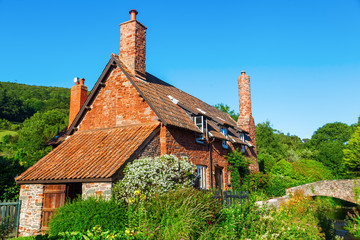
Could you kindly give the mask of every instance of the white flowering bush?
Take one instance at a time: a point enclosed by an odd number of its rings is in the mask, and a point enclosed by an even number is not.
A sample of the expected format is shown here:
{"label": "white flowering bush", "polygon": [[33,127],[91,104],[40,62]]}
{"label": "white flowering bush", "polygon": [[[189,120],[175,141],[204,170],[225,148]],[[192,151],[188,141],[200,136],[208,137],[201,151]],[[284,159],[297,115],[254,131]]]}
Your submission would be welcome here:
{"label": "white flowering bush", "polygon": [[114,198],[128,202],[135,198],[137,193],[141,192],[141,195],[148,197],[152,197],[156,194],[166,192],[170,190],[174,190],[178,188],[191,187],[195,178],[195,165],[188,161],[188,160],[185,156],[180,159],[173,155],[162,155],[164,156],[152,158],[148,157],[135,160],[127,165],[124,170],[124,178],[114,185],[113,194]]}

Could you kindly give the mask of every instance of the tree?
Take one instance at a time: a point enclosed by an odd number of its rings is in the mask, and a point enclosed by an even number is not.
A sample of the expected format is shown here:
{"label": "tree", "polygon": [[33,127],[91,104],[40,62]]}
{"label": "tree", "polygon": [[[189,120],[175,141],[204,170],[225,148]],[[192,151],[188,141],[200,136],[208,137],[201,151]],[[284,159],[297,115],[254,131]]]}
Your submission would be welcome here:
{"label": "tree", "polygon": [[229,106],[225,104],[221,103],[220,104],[216,104],[214,107],[225,113],[229,114],[230,117],[234,119],[234,121],[237,121],[239,116],[239,113],[237,113],[233,110],[231,110]]}
{"label": "tree", "polygon": [[346,147],[343,151],[344,155],[344,162],[345,164],[348,168],[350,172],[356,174],[358,177],[360,174],[360,127],[359,125],[349,141]]}
{"label": "tree", "polygon": [[310,141],[306,143],[307,147],[314,151],[314,158],[318,161],[322,163],[327,167],[332,170],[333,174],[337,175],[339,177],[343,176],[344,171],[343,154],[343,150],[350,138],[352,132],[352,128],[346,124],[339,122],[326,124],[317,130],[315,132],[312,137]]}
{"label": "tree", "polygon": [[38,160],[45,155],[51,150],[51,147],[46,147],[44,144],[57,134],[58,130],[66,127],[68,122],[67,114],[63,111],[59,110],[51,110],[43,113],[39,111],[30,118],[25,120],[23,124],[23,128],[19,130],[18,135],[19,139],[15,146],[17,150],[15,156],[20,162],[22,164],[26,166],[31,166]]}
{"label": "tree", "polygon": [[338,122],[334,122],[336,123],[328,123],[316,130],[311,139],[309,142],[310,145],[316,147],[320,144],[324,142],[338,142],[344,144],[349,140],[352,133],[352,131],[351,127],[344,123]]}

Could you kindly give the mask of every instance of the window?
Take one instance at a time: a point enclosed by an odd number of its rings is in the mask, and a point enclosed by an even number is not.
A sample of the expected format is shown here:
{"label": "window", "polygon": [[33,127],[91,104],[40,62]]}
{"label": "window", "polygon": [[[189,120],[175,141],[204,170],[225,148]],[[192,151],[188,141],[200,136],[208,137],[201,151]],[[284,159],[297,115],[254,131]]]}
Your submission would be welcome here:
{"label": "window", "polygon": [[206,166],[196,166],[197,170],[197,174],[196,181],[200,182],[199,183],[200,190],[201,189],[206,189]]}
{"label": "window", "polygon": [[[220,130],[222,134],[226,137],[228,136],[228,132],[227,128],[221,128]],[[222,147],[226,149],[228,148],[228,145],[226,140],[223,140],[222,143]]]}
{"label": "window", "polygon": [[245,134],[244,133],[240,133],[240,140],[244,142],[245,142]]}
{"label": "window", "polygon": [[196,142],[201,143],[203,144],[205,139],[205,135],[207,130],[205,119],[205,117],[201,115],[197,116],[195,116],[194,115],[193,120],[195,124],[200,130],[200,131],[204,133],[200,134],[202,133],[197,134],[196,138]]}
{"label": "window", "polygon": [[241,152],[244,153],[245,153],[246,149],[245,145],[241,144]]}
{"label": "window", "polygon": [[205,128],[204,120],[204,116],[200,115],[202,116],[194,116],[193,119],[194,122],[199,129],[203,132],[204,132]]}

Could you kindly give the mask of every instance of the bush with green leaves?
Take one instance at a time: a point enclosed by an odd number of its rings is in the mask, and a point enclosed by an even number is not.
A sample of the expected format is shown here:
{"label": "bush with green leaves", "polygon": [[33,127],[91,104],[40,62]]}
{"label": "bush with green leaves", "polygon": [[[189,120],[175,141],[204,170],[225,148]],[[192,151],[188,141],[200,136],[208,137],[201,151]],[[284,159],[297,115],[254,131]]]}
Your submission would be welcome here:
{"label": "bush with green leaves", "polygon": [[180,159],[173,155],[162,155],[164,156],[152,158],[148,157],[135,160],[126,166],[124,172],[124,178],[116,184],[113,189],[113,195],[115,199],[123,200],[127,202],[135,197],[135,191],[140,190],[142,194],[146,195],[147,197],[151,197],[157,194],[162,193],[179,188],[191,187],[195,178],[195,166],[184,157]]}
{"label": "bush with green leaves", "polygon": [[4,217],[6,218],[1,219],[0,226],[0,239],[3,240],[7,239],[8,235],[12,233],[14,229],[14,226],[13,221],[10,220],[9,217]]}
{"label": "bush with green leaves", "polygon": [[242,152],[237,149],[227,154],[226,158],[229,165],[228,169],[230,170],[231,178],[232,188],[237,190],[241,189],[241,185],[243,184],[243,178],[249,173],[250,159],[244,156]]}
{"label": "bush with green leaves", "polygon": [[158,195],[146,201],[133,203],[129,216],[139,216],[136,220],[137,225],[132,225],[129,230],[134,230],[141,233],[149,239],[198,239],[216,219],[220,211],[221,207],[212,196],[210,192],[205,192],[192,188],[184,188]]}
{"label": "bush with green leaves", "polygon": [[72,232],[76,231],[81,232],[85,232],[92,229],[94,226],[98,225],[105,231],[122,231],[125,229],[125,225],[127,221],[127,209],[123,204],[112,200],[109,201],[101,198],[90,198],[90,197],[84,200],[79,198],[72,201],[66,202],[64,206],[58,208],[57,213],[52,218],[50,222],[50,234],[55,235],[59,234],[61,232]]}
{"label": "bush with green leaves", "polygon": [[279,175],[269,174],[269,179],[267,184],[264,189],[267,196],[271,197],[278,196],[284,196],[286,193],[286,189],[292,187],[299,185],[298,181],[293,179],[288,176]]}
{"label": "bush with green leaves", "polygon": [[311,199],[300,194],[293,197],[288,203],[281,206],[279,210],[271,208],[261,208],[252,201],[249,204],[237,205],[231,208],[223,208],[221,216],[218,223],[211,228],[209,232],[205,232],[201,239],[262,239],[277,240],[300,239],[309,239],[314,240],[319,239],[334,239],[334,229],[331,223],[324,216],[321,204]]}

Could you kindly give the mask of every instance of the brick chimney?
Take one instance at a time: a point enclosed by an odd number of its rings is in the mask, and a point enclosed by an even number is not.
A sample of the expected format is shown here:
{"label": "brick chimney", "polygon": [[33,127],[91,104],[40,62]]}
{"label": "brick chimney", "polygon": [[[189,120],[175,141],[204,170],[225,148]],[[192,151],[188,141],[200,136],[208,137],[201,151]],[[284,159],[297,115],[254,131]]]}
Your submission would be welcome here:
{"label": "brick chimney", "polygon": [[78,113],[85,102],[87,97],[87,88],[84,84],[85,79],[74,78],[75,85],[71,88],[70,105],[69,122],[69,126],[71,125],[77,114]]}
{"label": "brick chimney", "polygon": [[133,9],[129,12],[131,17],[130,21],[120,24],[120,51],[119,55],[120,59],[128,68],[134,75],[139,76],[145,77],[146,69],[145,61],[146,49],[146,27],[136,20],[136,15],[139,13]]}
{"label": "brick chimney", "polygon": [[259,168],[257,160],[256,135],[256,131],[255,126],[254,119],[252,115],[251,102],[250,80],[249,76],[245,74],[245,71],[241,71],[241,76],[238,77],[239,99],[239,116],[237,124],[240,128],[248,132],[249,132],[249,139],[248,140],[254,147],[249,149],[249,154],[254,160],[250,165],[250,172],[258,172]]}
{"label": "brick chimney", "polygon": [[238,78],[239,99],[239,112],[238,125],[242,127],[242,129],[246,130],[246,131],[250,132],[250,122],[252,117],[251,104],[250,80],[250,77],[245,74],[245,71],[242,71],[240,76]]}

